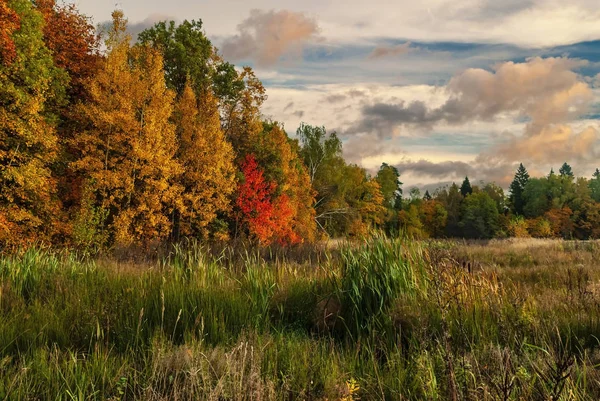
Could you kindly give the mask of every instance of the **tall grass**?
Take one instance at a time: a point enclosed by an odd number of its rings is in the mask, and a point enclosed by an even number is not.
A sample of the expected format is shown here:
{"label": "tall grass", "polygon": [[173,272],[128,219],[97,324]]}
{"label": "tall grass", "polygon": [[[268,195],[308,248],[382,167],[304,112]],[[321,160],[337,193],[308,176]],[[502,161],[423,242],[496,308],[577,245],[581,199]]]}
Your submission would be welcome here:
{"label": "tall grass", "polygon": [[347,400],[481,400],[600,400],[600,264],[597,245],[492,243],[487,245],[443,242],[428,243],[378,238],[365,243],[345,244],[336,249],[260,250],[247,247],[218,249],[191,242],[172,249],[154,262],[137,263],[123,259],[87,259],[70,253],[33,248],[0,257],[0,400]]}

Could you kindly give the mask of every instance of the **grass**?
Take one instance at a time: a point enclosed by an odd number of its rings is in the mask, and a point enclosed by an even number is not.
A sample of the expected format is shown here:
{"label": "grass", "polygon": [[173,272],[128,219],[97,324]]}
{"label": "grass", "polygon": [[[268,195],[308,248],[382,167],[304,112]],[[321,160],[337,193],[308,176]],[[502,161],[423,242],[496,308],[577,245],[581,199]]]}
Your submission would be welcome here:
{"label": "grass", "polygon": [[336,247],[257,250],[246,246],[211,248],[190,241],[157,258],[86,257],[64,251],[33,248],[0,257],[0,399],[11,400],[531,400],[598,400],[600,391],[600,243],[555,241],[416,242],[378,238],[362,244],[343,244]]}

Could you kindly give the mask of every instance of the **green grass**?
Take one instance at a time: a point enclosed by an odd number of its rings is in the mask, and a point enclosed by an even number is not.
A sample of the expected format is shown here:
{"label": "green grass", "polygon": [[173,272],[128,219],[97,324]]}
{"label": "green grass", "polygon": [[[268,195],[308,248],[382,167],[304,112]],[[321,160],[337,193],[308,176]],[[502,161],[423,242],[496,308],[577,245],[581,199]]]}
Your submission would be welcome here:
{"label": "green grass", "polygon": [[600,400],[600,246],[596,243],[577,244],[559,241],[499,242],[486,243],[416,242],[378,238],[363,244],[346,244],[331,250],[307,247],[293,249],[211,248],[191,242],[154,261],[128,261],[124,259],[80,257],[73,253],[32,248],[0,257],[0,400],[325,400]]}

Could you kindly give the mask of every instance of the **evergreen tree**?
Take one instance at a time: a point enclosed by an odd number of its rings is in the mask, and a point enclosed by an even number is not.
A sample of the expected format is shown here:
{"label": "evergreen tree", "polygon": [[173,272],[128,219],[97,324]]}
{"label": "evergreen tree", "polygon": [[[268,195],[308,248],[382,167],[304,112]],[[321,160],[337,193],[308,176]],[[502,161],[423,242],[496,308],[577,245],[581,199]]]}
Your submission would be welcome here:
{"label": "evergreen tree", "polygon": [[426,192],[423,197],[423,200],[427,201],[432,200],[432,198],[428,190],[426,190]]}
{"label": "evergreen tree", "polygon": [[513,212],[518,215],[523,215],[524,201],[523,196],[523,192],[527,183],[529,180],[529,175],[525,167],[521,163],[516,171],[515,176],[509,188],[510,193],[509,198],[510,205]]}
{"label": "evergreen tree", "polygon": [[466,176],[460,188],[460,192],[463,197],[465,197],[473,193],[473,190],[469,180]]}
{"label": "evergreen tree", "polygon": [[592,178],[589,183],[591,194],[592,199],[597,202],[600,202],[600,170],[597,168],[594,173]]}
{"label": "evergreen tree", "polygon": [[559,170],[559,173],[561,177],[563,177],[574,178],[574,174],[573,174],[571,166],[567,163],[565,162]]}

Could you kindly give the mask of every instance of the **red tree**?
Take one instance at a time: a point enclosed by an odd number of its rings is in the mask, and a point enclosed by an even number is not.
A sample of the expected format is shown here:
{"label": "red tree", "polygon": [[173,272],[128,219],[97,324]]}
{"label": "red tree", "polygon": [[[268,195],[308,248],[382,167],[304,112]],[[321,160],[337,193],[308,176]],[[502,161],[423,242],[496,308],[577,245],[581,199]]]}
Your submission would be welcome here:
{"label": "red tree", "polygon": [[52,51],[54,61],[57,66],[66,70],[70,78],[70,94],[76,98],[85,97],[84,81],[94,75],[99,67],[100,56],[98,51],[99,47],[99,39],[94,28],[89,19],[78,11],[73,4],[58,6],[55,0],[38,0],[34,3],[43,16],[45,21],[44,32],[44,40],[48,48]]}
{"label": "red tree", "polygon": [[264,177],[264,172],[258,165],[253,155],[248,155],[241,164],[241,170],[244,176],[244,181],[238,186],[238,195],[236,200],[236,204],[238,211],[238,222],[245,225],[250,235],[255,237],[262,243],[267,244],[271,242],[275,229],[272,224],[273,208],[271,197],[276,188],[275,183],[267,182]]}

